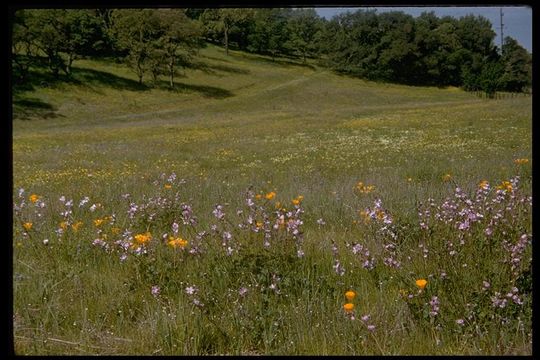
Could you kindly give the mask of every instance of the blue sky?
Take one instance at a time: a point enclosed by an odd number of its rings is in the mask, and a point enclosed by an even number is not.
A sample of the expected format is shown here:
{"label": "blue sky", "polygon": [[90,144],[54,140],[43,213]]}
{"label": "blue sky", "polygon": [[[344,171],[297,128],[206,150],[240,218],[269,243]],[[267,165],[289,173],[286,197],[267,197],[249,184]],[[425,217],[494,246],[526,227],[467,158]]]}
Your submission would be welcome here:
{"label": "blue sky", "polygon": [[358,9],[376,9],[378,13],[386,11],[401,11],[418,17],[423,11],[433,11],[439,17],[448,15],[458,18],[467,14],[482,15],[491,21],[493,30],[498,34],[495,40],[495,45],[500,46],[500,9],[503,8],[504,37],[509,36],[515,39],[525,48],[532,53],[532,8],[524,6],[501,6],[488,7],[484,6],[478,7],[472,7],[443,6],[439,7],[366,7],[330,8],[316,8],[318,15],[329,19],[336,14],[348,11],[355,11]]}

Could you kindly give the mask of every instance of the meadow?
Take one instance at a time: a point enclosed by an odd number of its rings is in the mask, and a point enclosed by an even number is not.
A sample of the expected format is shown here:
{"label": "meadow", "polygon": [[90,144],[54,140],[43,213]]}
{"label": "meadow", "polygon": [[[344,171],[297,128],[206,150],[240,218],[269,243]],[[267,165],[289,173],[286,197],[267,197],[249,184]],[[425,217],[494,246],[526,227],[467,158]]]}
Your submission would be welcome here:
{"label": "meadow", "polygon": [[456,88],[416,87],[376,83],[338,75],[314,64],[231,51],[228,57],[221,48],[210,46],[200,51],[196,65],[181,72],[172,91],[163,83],[139,85],[126,65],[106,60],[76,60],[71,81],[57,82],[42,69],[33,69],[30,85],[13,88],[13,326],[15,351],[19,354],[95,354],[200,355],[205,354],[412,355],[473,355],[532,354],[531,206],[532,96],[519,96],[493,100],[478,97]]}

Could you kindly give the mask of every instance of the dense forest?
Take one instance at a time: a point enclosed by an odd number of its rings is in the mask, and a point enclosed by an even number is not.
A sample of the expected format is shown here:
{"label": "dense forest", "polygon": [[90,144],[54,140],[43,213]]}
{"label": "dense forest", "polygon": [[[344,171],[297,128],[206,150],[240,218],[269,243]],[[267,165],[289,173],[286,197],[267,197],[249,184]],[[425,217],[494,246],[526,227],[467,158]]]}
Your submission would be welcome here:
{"label": "dense forest", "polygon": [[401,12],[378,13],[374,10],[359,10],[338,15],[329,20],[319,17],[314,9],[106,9],[26,9],[15,11],[12,23],[12,57],[13,79],[14,83],[24,83],[33,67],[46,67],[54,77],[70,77],[74,61],[84,57],[106,57],[125,62],[137,75],[140,83],[149,78],[155,80],[162,75],[168,77],[170,86],[174,86],[174,77],[180,67],[190,67],[199,49],[209,42],[224,46],[226,54],[230,48],[277,57],[289,57],[305,63],[308,59],[337,72],[366,79],[415,85],[458,86],[470,91],[483,91],[490,95],[498,91],[522,92],[530,89],[532,77],[532,55],[513,38],[506,36],[501,50],[495,44],[495,33],[489,20],[481,16],[468,15],[458,19],[448,16],[439,18],[432,12],[425,12],[416,18]]}

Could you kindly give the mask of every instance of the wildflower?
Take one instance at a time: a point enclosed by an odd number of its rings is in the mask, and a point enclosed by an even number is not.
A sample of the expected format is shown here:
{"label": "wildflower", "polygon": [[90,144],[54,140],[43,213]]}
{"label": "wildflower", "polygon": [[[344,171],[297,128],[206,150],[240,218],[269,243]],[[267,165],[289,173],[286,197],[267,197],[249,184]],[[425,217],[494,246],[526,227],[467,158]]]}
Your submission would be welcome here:
{"label": "wildflower", "polygon": [[452,177],[451,174],[445,174],[442,179],[444,179],[442,180],[446,182],[450,180],[451,180]]}
{"label": "wildflower", "polygon": [[149,241],[152,237],[150,233],[151,232],[147,232],[143,234],[138,234],[134,236],[135,241],[140,244],[143,244]]}
{"label": "wildflower", "polygon": [[48,245],[49,241],[48,239],[44,239],[43,242],[44,245]]}
{"label": "wildflower", "polygon": [[483,180],[478,184],[479,188],[486,190],[489,188],[489,182],[487,180]]}
{"label": "wildflower", "polygon": [[352,312],[354,308],[354,304],[352,303],[347,303],[343,305],[344,310],[347,312]]}
{"label": "wildflower", "polygon": [[364,183],[362,182],[358,182],[356,185],[356,189],[361,193],[369,193],[375,190],[375,186],[373,185],[364,185]]}
{"label": "wildflower", "polygon": [[502,181],[502,183],[495,188],[498,190],[504,190],[510,192],[513,190],[513,187],[511,182],[507,181]]}
{"label": "wildflower", "polygon": [[276,195],[277,194],[273,191],[268,193],[265,196],[266,199],[268,200],[272,200]]}
{"label": "wildflower", "polygon": [[198,290],[196,286],[192,285],[193,286],[186,287],[185,290],[188,295],[192,295],[198,292]]}
{"label": "wildflower", "polygon": [[427,280],[423,279],[419,279],[415,281],[416,285],[417,286],[422,290],[426,287],[427,283]]}
{"label": "wildflower", "polygon": [[111,227],[111,233],[115,235],[119,234],[121,230],[121,229],[117,227],[113,227],[112,229]]}
{"label": "wildflower", "polygon": [[255,197],[257,199],[261,199],[262,197],[262,195],[260,194],[256,194]]}
{"label": "wildflower", "polygon": [[345,293],[345,297],[346,297],[348,301],[352,301],[356,295],[356,293],[354,291],[350,290]]}
{"label": "wildflower", "polygon": [[370,331],[374,331],[375,329],[375,325],[371,325],[373,324],[369,325],[368,324],[367,329]]}
{"label": "wildflower", "polygon": [[23,224],[23,227],[26,228],[24,229],[28,231],[32,228],[33,224],[32,222],[27,222]]}
{"label": "wildflower", "polygon": [[29,200],[33,203],[36,203],[38,201],[39,197],[38,195],[34,194],[33,194],[29,196]]}
{"label": "wildflower", "polygon": [[171,189],[172,187],[172,185],[170,184],[165,184],[164,187],[166,189]]}
{"label": "wildflower", "polygon": [[188,243],[187,241],[180,238],[175,238],[171,236],[172,237],[169,237],[168,245],[174,248],[179,247],[184,248]]}
{"label": "wildflower", "polygon": [[94,221],[94,225],[97,227],[101,226],[101,224],[105,221],[102,219],[95,219]]}
{"label": "wildflower", "polygon": [[465,325],[464,324],[464,320],[462,319],[458,319],[456,320],[456,324],[457,324],[461,326]]}
{"label": "wildflower", "polygon": [[83,222],[79,221],[77,222],[73,224],[72,223],[72,227],[73,231],[77,232],[80,226],[83,225]]}
{"label": "wildflower", "polygon": [[246,287],[241,287],[238,291],[240,296],[244,297],[247,294],[248,290]]}
{"label": "wildflower", "polygon": [[361,318],[362,321],[365,322],[369,321],[370,317],[370,316],[368,313],[367,315],[363,315]]}
{"label": "wildflower", "polygon": [[155,285],[151,287],[151,292],[154,297],[157,297],[159,295],[160,291],[160,287]]}
{"label": "wildflower", "polygon": [[68,225],[69,224],[65,221],[63,221],[58,225],[64,230],[66,230]]}
{"label": "wildflower", "polygon": [[85,197],[80,201],[79,206],[80,207],[84,206],[85,204],[89,202],[89,197]]}
{"label": "wildflower", "polygon": [[431,310],[429,314],[432,316],[437,316],[439,313],[439,307],[440,303],[438,298],[437,296],[433,296],[430,301],[429,303],[431,307]]}
{"label": "wildflower", "polygon": [[223,208],[224,207],[220,205],[216,205],[214,210],[212,212],[217,219],[222,220],[224,218],[225,214],[222,210]]}
{"label": "wildflower", "polygon": [[321,218],[316,221],[318,225],[322,225],[321,226],[326,224],[326,222]]}
{"label": "wildflower", "polygon": [[525,164],[529,162],[530,161],[526,158],[522,158],[524,159],[515,159],[514,162],[515,163],[519,165]]}
{"label": "wildflower", "polygon": [[408,177],[410,178],[407,178],[408,183],[409,182],[412,182],[412,178]]}

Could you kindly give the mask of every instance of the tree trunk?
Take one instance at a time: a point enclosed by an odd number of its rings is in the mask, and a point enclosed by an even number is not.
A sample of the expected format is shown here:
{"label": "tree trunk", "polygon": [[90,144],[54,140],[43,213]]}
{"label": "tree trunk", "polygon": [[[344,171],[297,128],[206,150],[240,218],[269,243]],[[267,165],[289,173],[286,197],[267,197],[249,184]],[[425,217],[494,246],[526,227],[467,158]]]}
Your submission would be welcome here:
{"label": "tree trunk", "polygon": [[228,26],[225,26],[224,29],[225,45],[225,51],[227,56],[229,55],[228,48],[228,34],[229,30]]}
{"label": "tree trunk", "polygon": [[58,60],[55,55],[54,53],[49,53],[48,56],[48,64],[50,69],[52,73],[55,78],[58,78],[59,74],[59,67]]}
{"label": "tree trunk", "polygon": [[66,65],[66,73],[69,77],[71,75],[72,71],[72,64],[74,60],[74,55],[70,53],[68,59],[68,61]]}
{"label": "tree trunk", "polygon": [[169,72],[170,88],[173,89],[174,87],[174,57],[172,57],[170,58],[169,67]]}

